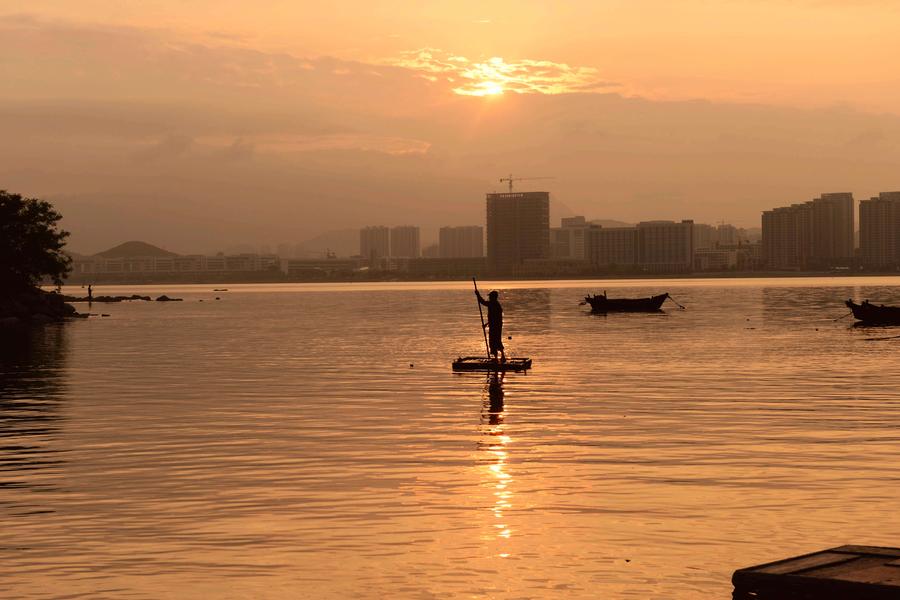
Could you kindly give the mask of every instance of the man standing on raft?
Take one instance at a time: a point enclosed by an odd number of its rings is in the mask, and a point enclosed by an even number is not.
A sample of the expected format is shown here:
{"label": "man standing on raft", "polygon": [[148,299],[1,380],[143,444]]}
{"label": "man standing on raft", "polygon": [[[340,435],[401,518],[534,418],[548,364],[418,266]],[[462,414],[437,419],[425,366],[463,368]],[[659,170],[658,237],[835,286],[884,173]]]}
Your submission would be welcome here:
{"label": "man standing on raft", "polygon": [[480,304],[486,306],[488,310],[489,350],[495,361],[499,353],[501,362],[505,362],[506,360],[502,338],[503,312],[502,307],[498,300],[499,295],[497,291],[491,291],[489,294],[489,300],[485,301],[476,288],[475,293]]}

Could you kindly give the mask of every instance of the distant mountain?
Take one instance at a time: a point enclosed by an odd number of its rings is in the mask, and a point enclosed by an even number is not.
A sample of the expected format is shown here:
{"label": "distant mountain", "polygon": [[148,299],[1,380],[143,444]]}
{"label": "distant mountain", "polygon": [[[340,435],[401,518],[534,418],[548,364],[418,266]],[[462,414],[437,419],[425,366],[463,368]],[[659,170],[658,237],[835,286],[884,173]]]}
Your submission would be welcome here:
{"label": "distant mountain", "polygon": [[173,257],[179,255],[174,253],[141,241],[129,241],[102,252],[98,253],[94,256],[102,258],[124,258],[147,257]]}
{"label": "distant mountain", "polygon": [[635,224],[620,221],[616,220],[606,219],[596,219],[590,221],[591,224],[598,225],[602,227],[608,228],[629,227],[633,227]]}
{"label": "distant mountain", "polygon": [[299,246],[302,253],[309,257],[322,257],[326,251],[332,251],[338,256],[351,256],[359,254],[359,229],[340,229],[326,232],[300,243]]}

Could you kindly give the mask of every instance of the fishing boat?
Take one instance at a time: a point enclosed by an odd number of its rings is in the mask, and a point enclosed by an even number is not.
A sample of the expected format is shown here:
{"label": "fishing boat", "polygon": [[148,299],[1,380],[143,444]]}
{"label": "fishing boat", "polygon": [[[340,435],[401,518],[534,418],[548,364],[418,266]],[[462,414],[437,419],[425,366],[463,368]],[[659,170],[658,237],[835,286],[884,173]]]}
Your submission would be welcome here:
{"label": "fishing boat", "polygon": [[647,298],[623,298],[609,299],[605,293],[585,297],[585,301],[590,305],[593,312],[603,313],[610,312],[659,312],[663,303],[669,298],[669,294],[665,293]]}
{"label": "fishing boat", "polygon": [[483,357],[485,356],[468,356],[466,357],[460,357],[453,361],[452,368],[455,371],[525,371],[531,368],[533,361],[529,358],[508,358],[504,361]]}
{"label": "fishing boat", "polygon": [[846,305],[852,312],[854,317],[862,323],[882,325],[900,325],[900,307],[871,304],[867,299],[860,304],[855,303],[851,300],[847,300]]}

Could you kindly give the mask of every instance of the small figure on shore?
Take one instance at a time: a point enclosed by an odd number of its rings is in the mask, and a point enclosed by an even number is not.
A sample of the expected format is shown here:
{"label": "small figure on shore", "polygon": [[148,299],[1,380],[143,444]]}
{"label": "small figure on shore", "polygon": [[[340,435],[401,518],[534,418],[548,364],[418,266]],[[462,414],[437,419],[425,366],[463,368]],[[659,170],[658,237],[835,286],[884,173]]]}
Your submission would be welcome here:
{"label": "small figure on shore", "polygon": [[88,303],[92,303],[93,297],[92,290],[92,286],[93,285],[89,284],[87,290]]}
{"label": "small figure on shore", "polygon": [[503,309],[498,299],[499,294],[496,290],[489,292],[489,299],[486,301],[476,289],[475,293],[478,299],[479,303],[487,307],[488,311],[489,345],[490,352],[496,361],[499,353],[501,362],[506,362],[504,347],[502,341]]}

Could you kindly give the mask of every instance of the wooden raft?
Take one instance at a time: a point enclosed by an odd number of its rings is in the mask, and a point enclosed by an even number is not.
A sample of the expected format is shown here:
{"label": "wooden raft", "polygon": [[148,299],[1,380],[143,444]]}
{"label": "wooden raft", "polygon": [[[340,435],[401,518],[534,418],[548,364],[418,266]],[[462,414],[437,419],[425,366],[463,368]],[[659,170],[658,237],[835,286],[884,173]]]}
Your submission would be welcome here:
{"label": "wooden raft", "polygon": [[482,356],[478,357],[468,356],[470,357],[460,357],[453,361],[452,368],[455,371],[524,371],[532,367],[532,360],[529,358],[509,358],[504,362],[493,360]]}
{"label": "wooden raft", "polygon": [[783,560],[737,570],[733,575],[734,600],[883,600],[900,598],[900,548],[847,545]]}

